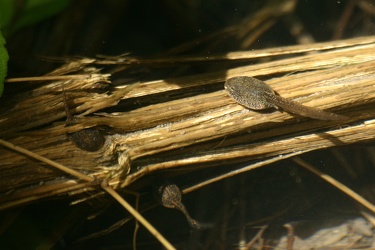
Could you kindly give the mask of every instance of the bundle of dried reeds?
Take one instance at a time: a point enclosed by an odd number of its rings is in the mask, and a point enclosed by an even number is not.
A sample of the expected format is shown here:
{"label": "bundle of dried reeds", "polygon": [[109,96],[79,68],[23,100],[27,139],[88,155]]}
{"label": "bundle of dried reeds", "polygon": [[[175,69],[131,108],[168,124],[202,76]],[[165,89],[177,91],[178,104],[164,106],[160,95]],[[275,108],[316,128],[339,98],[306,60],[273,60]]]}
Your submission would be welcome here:
{"label": "bundle of dried reeds", "polygon": [[[113,68],[121,64],[144,63],[153,63],[153,59],[144,59],[125,57],[106,59],[73,59],[49,74],[41,77],[9,80],[17,83],[13,93],[1,103],[3,111],[0,121],[0,135],[7,141],[71,168],[98,179],[107,179],[110,185],[116,188],[129,186],[145,175],[151,175],[165,169],[192,171],[209,167],[213,168],[240,162],[256,161],[258,166],[317,149],[366,141],[374,139],[374,115],[375,37],[362,37],[353,39],[309,45],[301,45],[254,51],[239,52],[205,58],[200,57],[155,59],[155,63],[167,64],[172,61],[186,62],[219,60],[223,61],[248,60],[261,57],[270,61],[200,74],[148,82],[136,82],[114,86],[109,83],[111,75],[101,73],[99,67],[106,65]],[[92,190],[96,187],[87,184],[38,161],[32,161],[23,155],[2,147],[0,155],[1,168],[0,177],[1,207],[5,208],[46,197]],[[260,77],[281,96],[292,99],[305,105],[334,112],[346,116],[346,120],[330,121],[321,121],[290,114],[281,110],[270,110],[266,112],[251,111],[237,104],[226,92],[223,87],[225,80],[235,76],[245,76]],[[98,152],[87,152],[78,148],[68,139],[66,135],[90,127],[100,130],[105,136],[105,144]],[[74,125],[66,126],[62,85],[66,94],[68,107],[76,117]],[[248,170],[229,171],[220,179]],[[136,101],[152,99],[152,104],[144,105]],[[122,112],[123,107],[126,103],[127,112]]]}

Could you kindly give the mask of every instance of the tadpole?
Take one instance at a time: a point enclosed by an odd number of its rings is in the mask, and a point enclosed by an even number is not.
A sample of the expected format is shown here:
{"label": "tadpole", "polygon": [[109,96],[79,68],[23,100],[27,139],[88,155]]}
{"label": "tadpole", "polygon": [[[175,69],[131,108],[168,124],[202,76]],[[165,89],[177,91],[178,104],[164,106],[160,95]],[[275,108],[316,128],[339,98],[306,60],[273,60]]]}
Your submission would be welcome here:
{"label": "tadpole", "polygon": [[153,192],[156,199],[165,207],[169,208],[173,208],[181,211],[185,216],[191,228],[198,230],[199,229],[204,229],[212,227],[213,225],[209,223],[202,223],[197,221],[192,218],[191,217],[186,208],[182,202],[182,195],[181,191],[177,185],[167,182],[164,183],[159,185],[155,185],[153,188]]}
{"label": "tadpole", "polygon": [[345,120],[347,117],[318,109],[316,108],[305,106],[297,102],[276,95],[272,88],[262,81],[252,77],[241,76],[227,79],[225,84],[225,88],[229,95],[238,103],[250,109],[257,110],[261,110],[271,108],[276,108],[280,107],[286,111],[303,116],[323,120]]}

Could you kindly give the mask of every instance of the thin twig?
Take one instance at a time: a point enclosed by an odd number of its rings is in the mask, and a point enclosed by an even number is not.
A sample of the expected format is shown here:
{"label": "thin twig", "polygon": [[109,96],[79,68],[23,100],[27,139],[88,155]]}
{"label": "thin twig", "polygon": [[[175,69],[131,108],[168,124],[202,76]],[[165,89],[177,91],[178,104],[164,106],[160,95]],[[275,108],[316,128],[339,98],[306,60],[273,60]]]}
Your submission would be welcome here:
{"label": "thin twig", "polygon": [[252,241],[249,241],[245,247],[247,247],[244,249],[248,250],[252,248],[256,242],[257,241],[261,239],[264,232],[268,227],[268,225],[264,226],[261,226],[259,231],[256,234],[251,240]]}
{"label": "thin twig", "polygon": [[[137,220],[135,220],[135,225],[133,237],[133,249],[136,250],[137,248],[137,243],[136,238],[137,240],[137,235],[139,228],[139,221]],[[135,210],[138,211],[139,209],[139,200],[140,196],[137,192],[136,197],[136,203]]]}
{"label": "thin twig", "polygon": [[9,142],[0,139],[0,144],[8,148],[21,153],[39,161],[43,162],[58,169],[62,171],[78,178],[82,180],[90,182],[95,181],[95,178],[83,174],[75,170],[69,168],[61,164],[56,162],[37,154],[26,149],[15,145]]}
{"label": "thin twig", "polygon": [[110,186],[109,186],[107,182],[105,182],[100,186],[118,202],[130,213],[151,233],[156,239],[158,239],[161,244],[167,249],[175,249],[153,226],[140,214],[127,202]]}
{"label": "thin twig", "polygon": [[42,76],[30,77],[10,78],[9,78],[4,81],[9,83],[13,82],[17,82],[36,81],[47,81],[66,80],[79,80],[88,79],[93,76],[91,75],[93,74],[84,74],[80,75],[78,74],[76,75],[72,75],[52,76]]}
{"label": "thin twig", "polygon": [[295,162],[299,165],[306,169],[322,178],[324,180],[332,185],[365,207],[374,213],[375,213],[375,206],[371,203],[355,192],[343,184],[333,178],[325,173],[322,172],[312,166],[298,157],[296,157],[292,159]]}
{"label": "thin twig", "polygon": [[279,161],[285,159],[298,155],[308,152],[310,150],[303,150],[305,151],[301,151],[288,154],[284,155],[277,156],[263,161],[248,165],[242,168],[234,170],[224,174],[211,178],[210,179],[197,184],[188,188],[186,188],[181,192],[184,194],[188,193],[201,188],[208,185],[234,176],[242,173],[247,172],[260,167]]}

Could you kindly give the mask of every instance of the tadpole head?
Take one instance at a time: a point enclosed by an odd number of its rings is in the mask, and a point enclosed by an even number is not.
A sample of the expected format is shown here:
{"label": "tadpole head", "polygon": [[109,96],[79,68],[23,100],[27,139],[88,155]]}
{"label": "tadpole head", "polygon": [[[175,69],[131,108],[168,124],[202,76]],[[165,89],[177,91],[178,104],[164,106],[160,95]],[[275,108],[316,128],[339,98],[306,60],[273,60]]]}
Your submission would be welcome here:
{"label": "tadpole head", "polygon": [[176,208],[176,204],[180,204],[181,202],[182,195],[180,189],[175,184],[171,183],[162,183],[164,184],[155,185],[153,188],[153,193],[155,197],[164,207],[171,208]]}
{"label": "tadpole head", "polygon": [[85,151],[92,152],[98,151],[103,145],[105,140],[104,136],[99,130],[92,128],[87,128],[74,133],[68,134],[68,138],[79,148]]}

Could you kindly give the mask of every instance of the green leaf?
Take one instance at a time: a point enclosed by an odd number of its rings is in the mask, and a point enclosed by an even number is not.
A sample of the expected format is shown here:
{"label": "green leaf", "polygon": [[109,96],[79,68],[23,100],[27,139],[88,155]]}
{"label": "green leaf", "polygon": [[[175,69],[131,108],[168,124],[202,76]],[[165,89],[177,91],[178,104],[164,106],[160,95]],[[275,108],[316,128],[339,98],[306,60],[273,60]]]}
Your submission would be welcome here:
{"label": "green leaf", "polygon": [[14,1],[0,1],[0,28],[3,32],[4,31],[4,27],[8,25],[11,21],[12,17],[14,13]]}
{"label": "green leaf", "polygon": [[70,1],[68,0],[27,0],[20,15],[20,19],[16,23],[13,28],[13,31],[25,26],[29,26],[49,17],[50,17],[59,12],[66,7],[67,7]]}
{"label": "green leaf", "polygon": [[0,0],[0,27],[4,35],[7,36],[11,33],[23,27],[30,26],[42,20],[52,16],[59,12],[69,5],[70,0],[25,0],[20,2],[15,0]]}
{"label": "green leaf", "polygon": [[30,26],[59,12],[69,5],[70,0],[26,0],[22,1],[10,0],[0,0],[0,96],[3,94],[4,82],[7,72],[7,63],[9,58],[8,53],[5,47],[5,40],[3,34],[6,36],[19,29],[26,26]]}
{"label": "green leaf", "polygon": [[5,47],[5,40],[0,30],[0,96],[2,95],[4,86],[4,80],[6,76],[7,72],[7,63],[9,58],[8,53]]}

